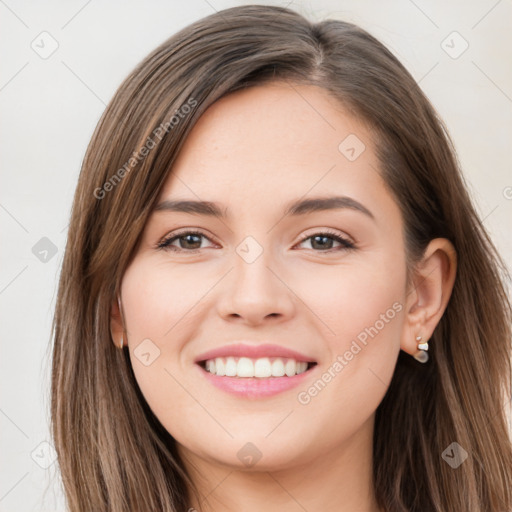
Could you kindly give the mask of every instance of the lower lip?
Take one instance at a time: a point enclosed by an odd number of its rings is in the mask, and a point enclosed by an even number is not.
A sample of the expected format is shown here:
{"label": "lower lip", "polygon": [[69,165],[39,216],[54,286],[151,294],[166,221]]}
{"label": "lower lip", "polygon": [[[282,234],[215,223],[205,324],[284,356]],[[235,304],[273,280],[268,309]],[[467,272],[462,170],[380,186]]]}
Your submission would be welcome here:
{"label": "lower lip", "polygon": [[221,390],[240,397],[247,398],[255,398],[270,397],[291,389],[304,382],[314,370],[316,365],[304,372],[291,377],[250,378],[230,377],[214,375],[197,365],[208,381]]}

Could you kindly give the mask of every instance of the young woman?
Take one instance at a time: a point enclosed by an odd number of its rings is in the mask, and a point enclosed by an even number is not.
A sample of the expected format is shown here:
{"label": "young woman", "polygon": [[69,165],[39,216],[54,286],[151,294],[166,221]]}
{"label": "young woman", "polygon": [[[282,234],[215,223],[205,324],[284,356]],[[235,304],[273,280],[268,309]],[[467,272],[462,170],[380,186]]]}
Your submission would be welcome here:
{"label": "young woman", "polygon": [[52,425],[69,511],[202,511],[475,512],[512,511],[512,453],[504,405],[510,399],[511,311],[503,282],[507,271],[472,206],[447,131],[413,78],[380,42],[353,24],[334,20],[312,23],[290,9],[256,5],[226,9],[186,27],[150,54],[122,84],[100,120],[85,157],[76,192],[55,313],[52,385]]}

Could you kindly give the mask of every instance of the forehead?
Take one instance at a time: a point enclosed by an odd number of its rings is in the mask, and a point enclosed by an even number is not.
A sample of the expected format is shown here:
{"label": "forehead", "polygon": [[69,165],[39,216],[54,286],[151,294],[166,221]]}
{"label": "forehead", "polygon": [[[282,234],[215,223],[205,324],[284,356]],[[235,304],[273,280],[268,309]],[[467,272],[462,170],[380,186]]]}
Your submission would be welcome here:
{"label": "forehead", "polygon": [[254,204],[264,208],[272,204],[307,195],[356,195],[372,203],[383,191],[384,185],[378,171],[379,165],[373,147],[372,134],[362,122],[347,112],[339,102],[322,89],[315,86],[280,83],[271,83],[235,92],[217,101],[205,111],[188,136],[162,190],[161,199],[174,198],[216,201],[237,206]]}

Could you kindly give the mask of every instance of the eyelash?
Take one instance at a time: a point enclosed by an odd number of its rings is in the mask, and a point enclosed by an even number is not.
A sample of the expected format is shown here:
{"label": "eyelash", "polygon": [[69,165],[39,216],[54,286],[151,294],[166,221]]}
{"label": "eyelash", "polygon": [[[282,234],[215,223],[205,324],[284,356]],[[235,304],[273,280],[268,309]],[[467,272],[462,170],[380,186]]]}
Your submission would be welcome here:
{"label": "eyelash", "polygon": [[[171,246],[170,244],[176,240],[187,235],[196,235],[209,239],[205,234],[199,231],[182,231],[184,232],[172,233],[170,234],[157,244],[156,249],[168,250],[174,252],[185,252],[190,254],[194,254],[200,251],[202,249],[193,249],[189,250]],[[351,250],[356,248],[354,244],[348,240],[342,237],[338,234],[328,229],[323,230],[323,231],[309,235],[301,239],[298,244],[305,242],[305,241],[318,236],[325,236],[338,242],[342,245],[341,247],[320,251],[311,250],[318,253],[330,253],[342,250]]]}

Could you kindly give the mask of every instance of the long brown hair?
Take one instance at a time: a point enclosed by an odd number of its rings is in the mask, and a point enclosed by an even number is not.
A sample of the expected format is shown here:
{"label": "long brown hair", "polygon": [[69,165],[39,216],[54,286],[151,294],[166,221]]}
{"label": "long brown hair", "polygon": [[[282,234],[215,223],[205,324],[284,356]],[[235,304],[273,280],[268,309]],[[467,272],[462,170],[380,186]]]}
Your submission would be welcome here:
{"label": "long brown hair", "polygon": [[[183,142],[203,112],[219,98],[239,89],[275,80],[322,86],[360,119],[368,123],[377,140],[381,174],[400,207],[405,225],[407,258],[412,269],[431,239],[444,236],[452,242],[458,255],[457,275],[449,304],[430,341],[431,361],[423,365],[401,351],[392,381],[376,413],[374,440],[374,486],[378,504],[386,511],[447,512],[512,511],[512,452],[504,405],[510,399],[511,355],[511,308],[505,290],[506,269],[472,205],[451,141],[441,120],[408,71],[379,41],[354,24],[335,20],[312,23],[292,10],[273,6],[251,5],[226,9],[195,22],[164,42],[140,63],[119,88],[101,118],[84,157],[73,206],[54,319],[51,400],[52,430],[69,511],[186,511],[190,505],[191,482],[176,451],[175,442],[148,407],[136,383],[127,350],[115,350],[109,330],[110,309],[148,217]],[[457,469],[446,463],[442,453],[456,441],[469,456]]]}

